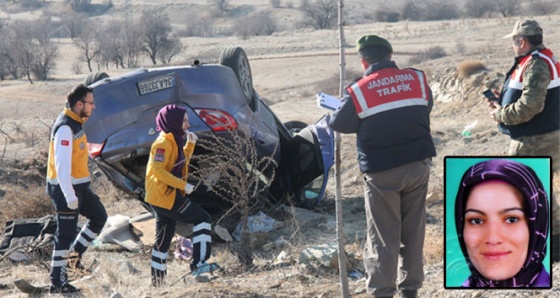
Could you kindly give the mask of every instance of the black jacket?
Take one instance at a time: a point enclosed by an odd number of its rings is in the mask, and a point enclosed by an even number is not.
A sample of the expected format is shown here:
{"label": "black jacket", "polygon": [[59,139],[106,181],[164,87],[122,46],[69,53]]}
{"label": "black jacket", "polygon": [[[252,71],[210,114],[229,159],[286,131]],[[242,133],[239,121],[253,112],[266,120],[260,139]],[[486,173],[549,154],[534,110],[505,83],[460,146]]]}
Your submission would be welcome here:
{"label": "black jacket", "polygon": [[431,90],[427,87],[426,97],[428,104],[423,106],[418,105],[395,108],[368,116],[361,120],[357,113],[355,105],[349,91],[351,86],[363,80],[374,80],[370,75],[383,69],[392,68],[399,70],[393,61],[383,61],[370,66],[366,71],[364,76],[347,86],[339,109],[334,112],[330,125],[336,131],[343,133],[356,133],[359,166],[362,173],[374,173],[394,168],[409,163],[432,157],[436,155],[435,147],[430,132],[430,123],[429,114],[433,105]]}

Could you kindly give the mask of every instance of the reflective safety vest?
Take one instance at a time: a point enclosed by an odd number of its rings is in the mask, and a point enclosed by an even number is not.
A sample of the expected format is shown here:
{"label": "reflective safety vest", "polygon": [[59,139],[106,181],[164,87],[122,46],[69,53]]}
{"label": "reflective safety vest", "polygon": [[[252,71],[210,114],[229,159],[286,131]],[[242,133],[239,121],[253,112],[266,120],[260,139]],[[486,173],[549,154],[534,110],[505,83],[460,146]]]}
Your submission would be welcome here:
{"label": "reflective safety vest", "polygon": [[551,80],[547,88],[548,89],[552,89],[560,86],[560,62],[557,61],[554,55],[550,49],[544,49],[542,50],[534,50],[531,54],[527,55],[520,60],[517,67],[513,71],[510,76],[508,84],[508,88],[519,90],[523,90],[523,75],[529,62],[537,57],[542,59],[548,64],[551,75]]}
{"label": "reflective safety vest", "polygon": [[347,89],[353,100],[358,116],[361,119],[386,111],[405,107],[416,106],[428,106],[429,89],[426,78],[424,73],[418,70],[411,69],[385,68],[377,71],[359,80]]}
{"label": "reflective safety vest", "polygon": [[546,48],[533,51],[525,56],[517,58],[516,62],[508,74],[502,93],[500,104],[503,106],[517,102],[523,93],[523,76],[530,61],[534,59],[542,59],[549,67],[551,78],[549,85],[547,87],[544,110],[536,115],[527,122],[515,125],[498,124],[501,132],[508,134],[513,138],[524,136],[540,135],[560,129],[560,63],[555,57],[551,50]]}
{"label": "reflective safety vest", "polygon": [[47,182],[52,185],[59,185],[57,173],[55,168],[54,153],[54,137],[57,131],[61,126],[66,125],[70,127],[74,136],[73,140],[72,155],[65,158],[71,158],[72,162],[71,175],[73,185],[89,182],[90,178],[88,166],[88,152],[86,135],[82,125],[84,120],[66,107],[63,112],[59,114],[53,126],[51,133],[51,139],[50,143],[47,170]]}

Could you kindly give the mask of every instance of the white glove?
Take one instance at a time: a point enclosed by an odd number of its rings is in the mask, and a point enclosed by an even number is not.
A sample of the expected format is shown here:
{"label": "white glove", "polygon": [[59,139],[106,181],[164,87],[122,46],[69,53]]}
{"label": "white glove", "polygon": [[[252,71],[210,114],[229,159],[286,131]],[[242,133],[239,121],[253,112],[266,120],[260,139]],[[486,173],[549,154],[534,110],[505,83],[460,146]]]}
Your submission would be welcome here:
{"label": "white glove", "polygon": [[68,208],[72,210],[76,210],[77,209],[79,205],[78,203],[78,199],[75,197],[73,198],[67,199],[67,204]]}
{"label": "white glove", "polygon": [[194,190],[195,188],[193,187],[195,186],[189,183],[187,183],[184,190],[186,194],[191,194]]}
{"label": "white glove", "polygon": [[192,132],[188,131],[190,132],[187,132],[187,136],[188,142],[195,144],[197,142],[198,138],[198,136]]}

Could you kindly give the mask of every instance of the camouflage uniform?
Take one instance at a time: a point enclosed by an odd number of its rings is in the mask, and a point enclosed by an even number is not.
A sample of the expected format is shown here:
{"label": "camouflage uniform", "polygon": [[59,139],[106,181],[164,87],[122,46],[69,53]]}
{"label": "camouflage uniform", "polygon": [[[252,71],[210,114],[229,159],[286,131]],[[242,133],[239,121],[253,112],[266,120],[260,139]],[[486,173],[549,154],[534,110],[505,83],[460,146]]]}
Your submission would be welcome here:
{"label": "camouflage uniform", "polygon": [[[502,106],[495,114],[495,118],[499,123],[507,125],[515,125],[522,124],[532,119],[536,115],[546,109],[545,100],[547,96],[549,83],[551,82],[551,73],[549,65],[543,59],[532,59],[527,65],[523,74],[523,90],[521,96],[516,102]],[[508,152],[508,155],[517,156],[552,156],[553,168],[556,175],[560,174],[560,137],[560,130],[556,130],[542,134],[512,137]],[[553,214],[552,227],[552,233],[557,240],[560,233],[560,206],[555,197],[551,197]],[[553,257],[555,260],[559,260],[558,252],[558,243],[553,243],[552,247],[554,248]],[[546,49],[542,44],[533,49],[532,51]]]}
{"label": "camouflage uniform", "polygon": [[[528,64],[523,76],[523,91],[522,95],[516,103],[501,107],[495,115],[498,122],[508,125],[515,125],[526,122],[542,111],[545,107],[545,100],[547,92],[547,87],[551,80],[551,76],[549,67],[546,62],[540,59],[533,59]],[[553,165],[555,171],[560,169],[559,163],[560,157],[560,130],[556,130],[548,133],[538,135],[517,137],[511,141],[507,155],[518,156],[552,156],[554,162]],[[536,49],[541,49],[545,47],[541,45]]]}

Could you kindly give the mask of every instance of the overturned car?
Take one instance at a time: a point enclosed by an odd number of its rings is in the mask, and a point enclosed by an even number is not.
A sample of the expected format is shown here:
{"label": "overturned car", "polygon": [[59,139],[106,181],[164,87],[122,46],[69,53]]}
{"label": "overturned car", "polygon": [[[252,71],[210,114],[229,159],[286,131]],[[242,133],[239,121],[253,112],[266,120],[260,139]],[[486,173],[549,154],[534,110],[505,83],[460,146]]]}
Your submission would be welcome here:
{"label": "overturned car", "polygon": [[[233,130],[250,137],[262,156],[273,156],[277,166],[268,196],[271,200],[279,201],[289,195],[298,206],[311,207],[319,203],[324,195],[329,171],[333,163],[334,149],[334,135],[328,124],[328,114],[310,125],[297,121],[282,122],[273,112],[254,89],[248,58],[242,48],[233,47],[222,50],[218,64],[207,64],[196,61],[193,65],[138,69],[120,76],[110,77],[105,73],[93,73],[88,76],[85,83],[94,89],[96,108],[92,115],[84,125],[88,138],[89,155],[114,185],[143,202],[145,173],[151,145],[157,136],[155,119],[158,112],[164,105],[177,104],[187,108],[190,125],[189,130],[196,133],[200,139],[224,136]],[[227,202],[199,186],[191,196],[193,200],[211,212],[222,212],[229,206]],[[197,146],[193,156],[208,153]]]}

